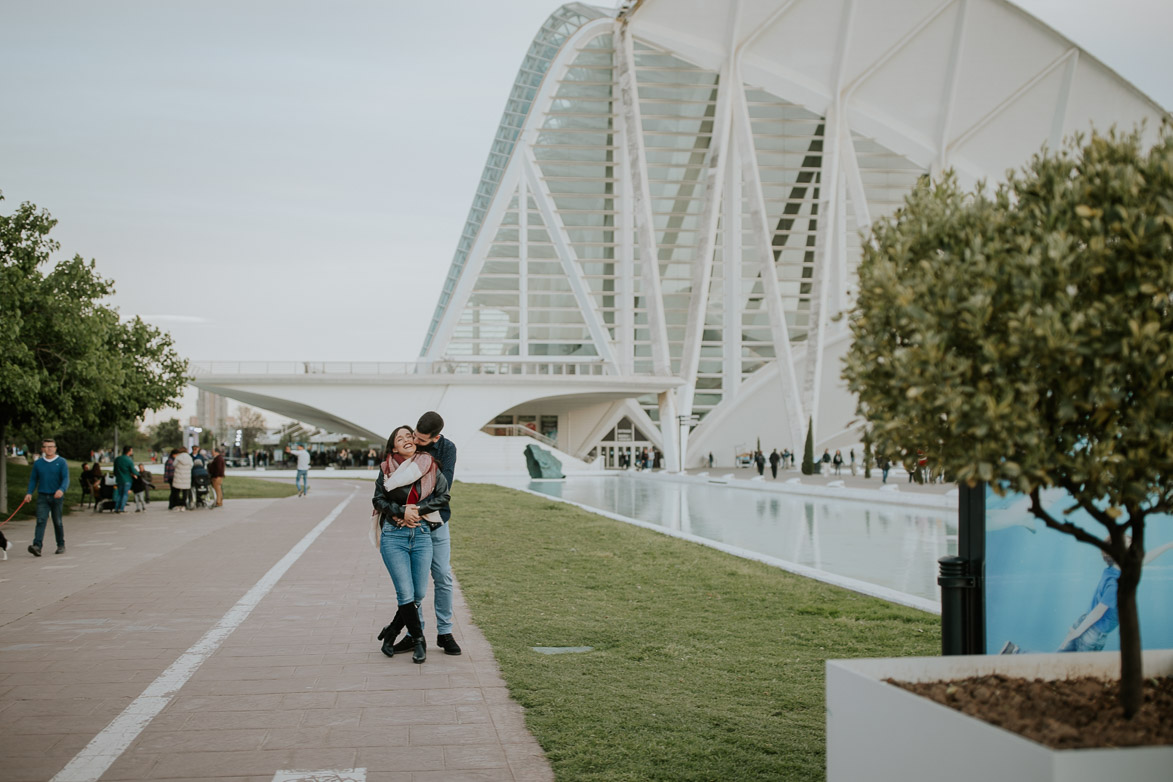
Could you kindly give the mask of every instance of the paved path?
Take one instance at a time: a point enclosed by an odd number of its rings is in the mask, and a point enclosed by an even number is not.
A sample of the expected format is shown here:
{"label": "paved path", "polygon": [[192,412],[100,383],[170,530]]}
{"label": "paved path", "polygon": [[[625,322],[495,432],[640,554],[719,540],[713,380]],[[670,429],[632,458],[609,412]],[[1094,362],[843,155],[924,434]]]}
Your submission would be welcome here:
{"label": "paved path", "polygon": [[[550,767],[524,724],[521,708],[509,698],[489,645],[473,624],[458,588],[454,632],[465,653],[451,658],[436,648],[431,596],[424,608],[429,628],[429,661],[415,666],[406,654],[387,660],[374,637],[395,611],[394,591],[383,564],[367,539],[370,482],[318,481],[308,498],[230,501],[220,510],[170,513],[157,501],[143,514],[76,513],[65,518],[67,553],[34,558],[25,550],[32,537],[32,522],[11,522],[5,529],[15,545],[0,567],[0,781],[51,780],[83,753],[118,745],[105,729],[114,720],[146,722],[140,733],[120,733],[130,744],[99,777],[103,780],[180,779],[552,780]],[[354,498],[287,569],[232,632],[214,644],[204,635],[224,622],[241,620],[241,600],[348,497]],[[189,678],[175,677],[173,662],[207,657]],[[169,695],[153,700],[140,697],[149,686]],[[148,716],[150,702],[164,706],[157,716]]]}

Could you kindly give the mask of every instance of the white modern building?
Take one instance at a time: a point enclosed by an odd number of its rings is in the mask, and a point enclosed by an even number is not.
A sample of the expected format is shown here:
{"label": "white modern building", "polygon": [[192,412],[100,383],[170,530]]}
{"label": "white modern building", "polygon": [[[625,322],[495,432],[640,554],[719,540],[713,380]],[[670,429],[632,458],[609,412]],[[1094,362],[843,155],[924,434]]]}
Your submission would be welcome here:
{"label": "white modern building", "polygon": [[574,459],[614,466],[621,451],[644,446],[660,448],[668,466],[700,466],[712,452],[720,465],[752,446],[801,448],[810,420],[818,449],[858,442],[853,401],[839,375],[849,335],[843,313],[851,308],[862,230],[897,208],[918,178],[954,168],[964,184],[996,178],[1072,132],[1146,122],[1153,139],[1166,111],[1064,37],[1005,0],[646,0],[609,10],[571,2],[545,22],[522,61],[417,364],[201,365],[196,385],[329,429],[383,435],[398,423],[394,410],[436,408],[449,420],[449,434],[488,453],[492,435],[531,434]]}

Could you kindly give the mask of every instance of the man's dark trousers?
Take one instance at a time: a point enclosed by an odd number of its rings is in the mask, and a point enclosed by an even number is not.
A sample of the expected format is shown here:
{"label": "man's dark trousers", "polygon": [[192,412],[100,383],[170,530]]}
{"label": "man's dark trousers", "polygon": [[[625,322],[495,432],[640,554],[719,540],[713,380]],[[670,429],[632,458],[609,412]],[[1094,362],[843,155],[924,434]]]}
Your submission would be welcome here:
{"label": "man's dark trousers", "polygon": [[64,498],[55,498],[52,493],[37,493],[36,522],[33,545],[39,548],[42,546],[46,524],[50,514],[52,516],[57,546],[62,548],[65,544],[62,518]]}

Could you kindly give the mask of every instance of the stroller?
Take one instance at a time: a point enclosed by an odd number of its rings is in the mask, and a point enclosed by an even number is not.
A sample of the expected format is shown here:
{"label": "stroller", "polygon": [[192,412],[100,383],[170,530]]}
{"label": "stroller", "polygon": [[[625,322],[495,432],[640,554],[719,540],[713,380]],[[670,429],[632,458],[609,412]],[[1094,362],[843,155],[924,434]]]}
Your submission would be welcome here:
{"label": "stroller", "polygon": [[114,496],[116,485],[116,479],[111,475],[107,475],[102,477],[99,495],[95,498],[93,512],[100,512],[104,510],[108,510],[112,512],[115,508],[115,503]]}
{"label": "stroller", "polygon": [[193,471],[191,481],[192,487],[187,496],[187,509],[192,510],[201,507],[210,509],[215,507],[215,495],[211,488],[211,478],[206,470]]}

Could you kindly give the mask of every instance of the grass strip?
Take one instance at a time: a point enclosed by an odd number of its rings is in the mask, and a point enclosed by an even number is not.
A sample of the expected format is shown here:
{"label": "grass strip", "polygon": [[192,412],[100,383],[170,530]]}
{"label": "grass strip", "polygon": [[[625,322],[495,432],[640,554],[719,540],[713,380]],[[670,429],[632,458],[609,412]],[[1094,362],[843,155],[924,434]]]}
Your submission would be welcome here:
{"label": "grass strip", "polygon": [[297,495],[297,490],[292,480],[283,481],[279,480],[236,476],[229,473],[224,478],[223,487],[225,504],[235,499],[281,498]]}
{"label": "grass strip", "polygon": [[[512,696],[525,708],[527,724],[545,751],[559,780],[819,780],[825,777],[824,661],[829,658],[935,655],[940,649],[939,617],[793,575],[769,566],[586,512],[575,507],[497,486],[461,483],[453,494],[453,566],[474,619],[491,644]],[[542,655],[532,648],[594,646],[588,653]]]}
{"label": "grass strip", "polygon": [[[235,499],[282,498],[296,495],[296,488],[292,482],[228,475],[224,479],[225,502]],[[25,494],[32,466],[9,463],[7,467],[8,489],[7,493],[9,514],[19,506]],[[78,507],[82,501],[80,485],[81,462],[67,461],[70,474],[70,485],[65,495],[64,516],[79,511]],[[164,466],[159,463],[147,466],[156,488],[151,491],[152,501],[167,503],[170,488],[162,480]],[[36,503],[34,498],[17,513],[13,520],[35,519]],[[111,465],[103,464],[104,474],[113,474]],[[133,494],[128,498],[128,504],[133,510]],[[6,513],[0,521],[7,517]]]}

